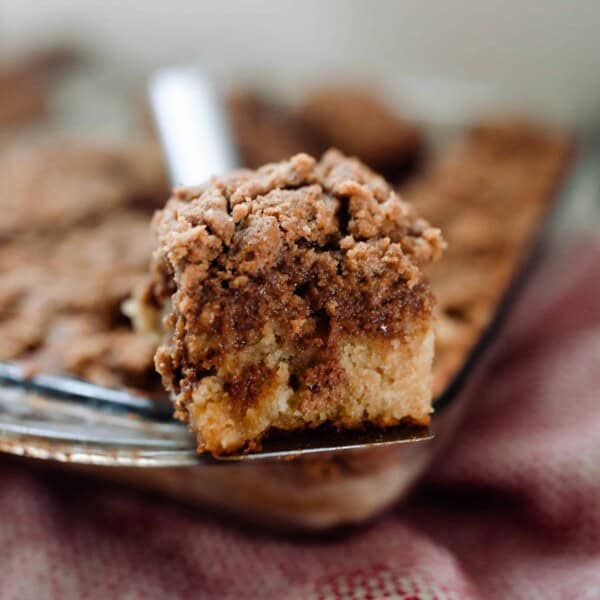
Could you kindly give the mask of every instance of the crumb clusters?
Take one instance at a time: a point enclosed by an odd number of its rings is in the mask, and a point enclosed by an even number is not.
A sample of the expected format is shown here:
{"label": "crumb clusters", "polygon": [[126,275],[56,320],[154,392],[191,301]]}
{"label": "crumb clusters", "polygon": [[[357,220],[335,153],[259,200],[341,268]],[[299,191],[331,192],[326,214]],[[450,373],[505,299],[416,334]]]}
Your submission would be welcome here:
{"label": "crumb clusters", "polygon": [[434,396],[442,393],[463,363],[466,356],[490,321],[496,306],[532,241],[532,236],[548,206],[571,154],[571,140],[565,133],[542,128],[521,120],[501,119],[482,122],[474,126],[421,176],[413,180],[402,192],[425,218],[434,219],[442,227],[449,246],[442,260],[427,270],[437,299],[436,354],[434,364]]}
{"label": "crumb clusters", "polygon": [[[345,412],[353,388],[342,360],[365,352],[378,355],[370,362],[385,361],[392,340],[419,339],[429,333],[432,299],[420,268],[438,257],[444,245],[439,231],[416,217],[385,181],[357,161],[330,150],[319,163],[303,153],[286,162],[269,165],[254,172],[242,171],[216,179],[204,188],[179,190],[153,221],[160,245],[155,256],[155,278],[151,296],[157,308],[170,302],[171,310],[166,322],[170,334],[157,353],[156,364],[166,386],[176,395],[178,415],[190,420],[190,406],[217,410],[209,423],[200,426],[200,446],[217,452],[255,441],[271,426],[287,429],[327,422],[355,426],[364,420],[397,423],[397,411],[391,416],[375,409],[370,418],[363,406]],[[212,440],[209,425],[221,431],[231,428],[231,443],[223,447]],[[380,339],[379,349],[343,346],[349,339],[357,345]],[[419,421],[427,420],[428,408],[419,411]],[[421,389],[415,402],[423,400],[429,393]],[[279,402],[282,410],[273,412],[273,403]]]}
{"label": "crumb clusters", "polygon": [[65,371],[108,385],[156,386],[152,363],[156,341],[152,338],[134,333],[121,312],[121,304],[145,277],[152,246],[149,224],[152,211],[162,200],[166,191],[159,155],[154,148],[104,149],[88,145],[63,142],[60,149],[53,146],[15,146],[5,150],[0,158],[0,205],[3,215],[0,225],[0,360],[21,359],[33,369],[58,372]]}

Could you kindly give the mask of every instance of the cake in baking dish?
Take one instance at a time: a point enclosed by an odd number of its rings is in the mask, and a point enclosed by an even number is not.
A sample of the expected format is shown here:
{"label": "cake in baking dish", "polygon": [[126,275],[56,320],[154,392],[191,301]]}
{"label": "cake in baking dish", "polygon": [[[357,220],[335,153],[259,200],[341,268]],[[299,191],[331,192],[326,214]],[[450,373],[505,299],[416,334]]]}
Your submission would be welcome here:
{"label": "cake in baking dish", "polygon": [[155,357],[156,366],[174,399],[177,417],[188,422],[197,436],[199,450],[218,454],[258,448],[262,437],[273,429],[291,431],[328,424],[340,428],[355,428],[367,424],[388,427],[407,420],[427,425],[431,409],[431,375],[433,352],[432,295],[421,269],[441,254],[444,244],[440,231],[418,217],[383,179],[358,161],[331,150],[318,162],[304,153],[254,171],[242,170],[214,179],[203,187],[178,189],[153,221],[158,244],[154,255],[151,284],[142,294],[138,317],[145,314],[151,329],[157,322],[151,311],[163,313],[164,337]]}
{"label": "cake in baking dish", "polygon": [[[67,372],[105,385],[134,387],[147,394],[161,388],[152,375],[156,336],[133,332],[119,305],[145,277],[153,243],[148,224],[154,207],[164,204],[166,184],[157,148],[96,150],[82,144],[63,141],[40,148],[36,144],[25,152],[4,147],[0,157],[0,203],[5,217],[0,222],[0,359],[27,363],[42,372]],[[434,396],[446,390],[488,324],[499,300],[537,229],[570,162],[570,138],[562,132],[531,124],[502,120],[480,123],[456,135],[452,143],[431,154],[424,170],[412,176],[401,192],[423,217],[442,227],[449,250],[427,270],[436,299],[436,348],[434,366]],[[362,521],[392,503],[407,485],[404,455],[376,450],[306,460],[201,469],[142,469],[105,471],[105,475],[185,498],[188,503],[204,502],[256,521],[294,524],[304,530]],[[285,140],[289,140],[288,128],[276,123],[268,140],[250,118],[240,135],[266,144],[279,133],[283,141],[273,145],[273,157],[253,155],[250,166],[281,158]],[[147,308],[145,313],[130,312],[141,325],[161,326],[156,301],[149,299],[134,308]],[[303,143],[287,153],[307,146]]]}

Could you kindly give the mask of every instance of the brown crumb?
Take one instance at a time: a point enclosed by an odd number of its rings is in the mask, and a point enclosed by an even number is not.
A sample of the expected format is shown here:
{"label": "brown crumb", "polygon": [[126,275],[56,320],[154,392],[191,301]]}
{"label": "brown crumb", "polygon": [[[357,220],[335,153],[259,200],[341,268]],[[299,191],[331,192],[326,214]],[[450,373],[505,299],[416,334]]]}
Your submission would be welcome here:
{"label": "brown crumb", "polygon": [[438,299],[434,392],[438,396],[446,388],[489,323],[501,297],[532,242],[532,236],[546,211],[571,155],[571,141],[568,135],[536,126],[524,121],[512,119],[494,119],[477,124],[422,175],[402,191],[426,218],[435,219],[443,228],[449,247],[442,260],[428,269],[433,291]]}
{"label": "brown crumb", "polygon": [[156,389],[157,378],[153,375],[152,360],[156,343],[154,338],[134,334],[121,311],[121,304],[144,279],[152,246],[149,224],[153,208],[164,198],[166,188],[157,150],[151,146],[116,150],[66,142],[59,147],[18,145],[7,149],[0,158],[0,206],[4,215],[0,228],[0,360],[15,359],[26,361],[30,369],[72,373],[107,385],[131,385]]}

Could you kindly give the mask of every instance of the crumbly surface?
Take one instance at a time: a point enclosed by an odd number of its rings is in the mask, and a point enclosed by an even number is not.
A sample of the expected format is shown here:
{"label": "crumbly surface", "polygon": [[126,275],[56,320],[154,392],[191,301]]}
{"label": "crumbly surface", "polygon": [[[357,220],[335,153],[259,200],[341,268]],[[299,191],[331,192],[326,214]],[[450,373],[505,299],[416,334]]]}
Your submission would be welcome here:
{"label": "crumbly surface", "polygon": [[[242,171],[217,179],[201,189],[180,189],[153,221],[159,244],[155,255],[152,297],[157,309],[170,302],[170,312],[165,320],[169,335],[156,354],[156,364],[166,386],[175,396],[178,417],[189,420],[198,434],[200,449],[217,453],[255,446],[271,426],[287,430],[330,423],[342,427],[357,426],[367,421],[390,425],[407,416],[426,423],[431,397],[427,388],[414,399],[420,410],[413,415],[397,394],[397,404],[390,405],[386,395],[370,391],[376,410],[369,412],[369,397],[359,401],[342,359],[347,351],[350,358],[372,340],[385,340],[380,353],[382,361],[400,350],[389,343],[401,339],[414,368],[428,380],[432,297],[420,270],[439,256],[444,245],[439,231],[417,217],[384,180],[357,161],[330,150],[319,163],[305,153],[255,171]],[[399,371],[392,385],[397,393],[405,379]],[[271,418],[274,403],[278,405],[277,418]]]}
{"label": "crumbly surface", "polygon": [[60,231],[67,231],[76,226],[91,226],[99,222],[106,216],[123,209],[150,213],[157,205],[157,197],[166,192],[160,156],[157,149],[142,146],[123,149],[106,148],[58,139],[52,144],[14,144],[2,153],[0,168],[0,199],[2,210],[0,225],[0,239],[28,237],[36,237],[47,234],[57,236]]}
{"label": "crumbly surface", "polygon": [[121,304],[146,276],[147,264],[153,246],[149,225],[152,212],[167,194],[158,151],[154,147],[111,149],[64,141],[60,146],[15,146],[5,150],[0,157],[0,207],[3,217],[0,223],[0,360],[20,360],[35,370],[72,373],[103,384],[157,388],[157,378],[153,375],[152,361],[156,343],[155,338],[136,334],[121,311]]}
{"label": "crumbly surface", "polygon": [[413,181],[401,191],[426,218],[433,219],[442,227],[449,246],[442,260],[428,268],[428,274],[438,301],[436,312],[436,354],[434,364],[434,396],[442,393],[464,362],[466,357],[491,319],[498,302],[529,247],[534,232],[547,209],[571,154],[571,139],[562,132],[541,128],[519,119],[501,119],[481,122],[472,128],[420,177]]}

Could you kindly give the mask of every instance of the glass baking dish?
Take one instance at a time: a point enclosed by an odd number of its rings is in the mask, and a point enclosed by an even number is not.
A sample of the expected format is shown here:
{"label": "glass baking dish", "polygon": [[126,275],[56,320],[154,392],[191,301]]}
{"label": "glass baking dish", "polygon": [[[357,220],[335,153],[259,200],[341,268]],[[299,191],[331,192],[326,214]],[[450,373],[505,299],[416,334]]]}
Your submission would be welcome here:
{"label": "glass baking dish", "polygon": [[[136,445],[135,432],[123,425],[125,432],[133,439],[123,453],[122,467],[103,467],[103,452],[113,456],[116,450],[99,445],[91,466],[63,465],[68,469],[154,490],[186,502],[211,506],[245,518],[278,526],[320,529],[364,521],[407,494],[415,483],[456,432],[465,413],[475,399],[473,393],[484,374],[507,316],[517,300],[535,261],[548,239],[558,237],[570,227],[569,209],[596,159],[595,147],[581,139],[568,172],[550,205],[549,213],[532,236],[520,260],[511,283],[505,291],[489,324],[446,389],[436,400],[432,427],[435,439],[418,443],[305,458],[290,462],[233,464],[211,461],[199,465],[193,452],[178,466],[162,466],[160,460],[146,462],[152,469],[131,467],[144,452],[144,446]],[[453,112],[440,112],[430,106],[431,118],[422,113],[415,116],[424,124],[434,145],[442,145],[460,130],[473,114],[504,108],[504,103],[483,87],[436,81],[434,97],[452,98]],[[27,389],[11,382],[10,371],[4,370],[0,410],[28,412],[31,419],[44,418],[58,406],[56,396],[62,396],[62,403],[86,393],[91,405],[97,405],[104,392],[86,384],[80,385],[69,378],[51,377]],[[57,439],[53,447],[23,448],[23,455],[67,461],[78,439],[76,422],[70,424],[71,438]],[[164,419],[166,413],[163,405],[117,391],[112,394],[112,402],[143,412],[147,410]],[[92,122],[93,106],[98,103],[97,82],[85,78],[85,85],[76,86],[70,105],[86,106]],[[184,427],[164,421],[156,425],[168,441],[173,435],[179,445],[190,444]],[[84,116],[57,125],[52,130],[94,133],[94,126],[86,126]],[[121,427],[120,417],[118,411],[106,417],[106,427]],[[426,97],[427,81],[417,85],[412,81],[418,97]],[[117,94],[112,98],[115,115],[124,108],[115,100]],[[0,431],[0,449],[7,449],[5,434]],[[110,94],[111,86],[99,79],[104,94]],[[174,447],[165,443],[165,461]],[[86,95],[94,95],[94,102],[87,102]],[[115,122],[128,123],[121,115]],[[86,422],[85,408],[80,421]]]}

